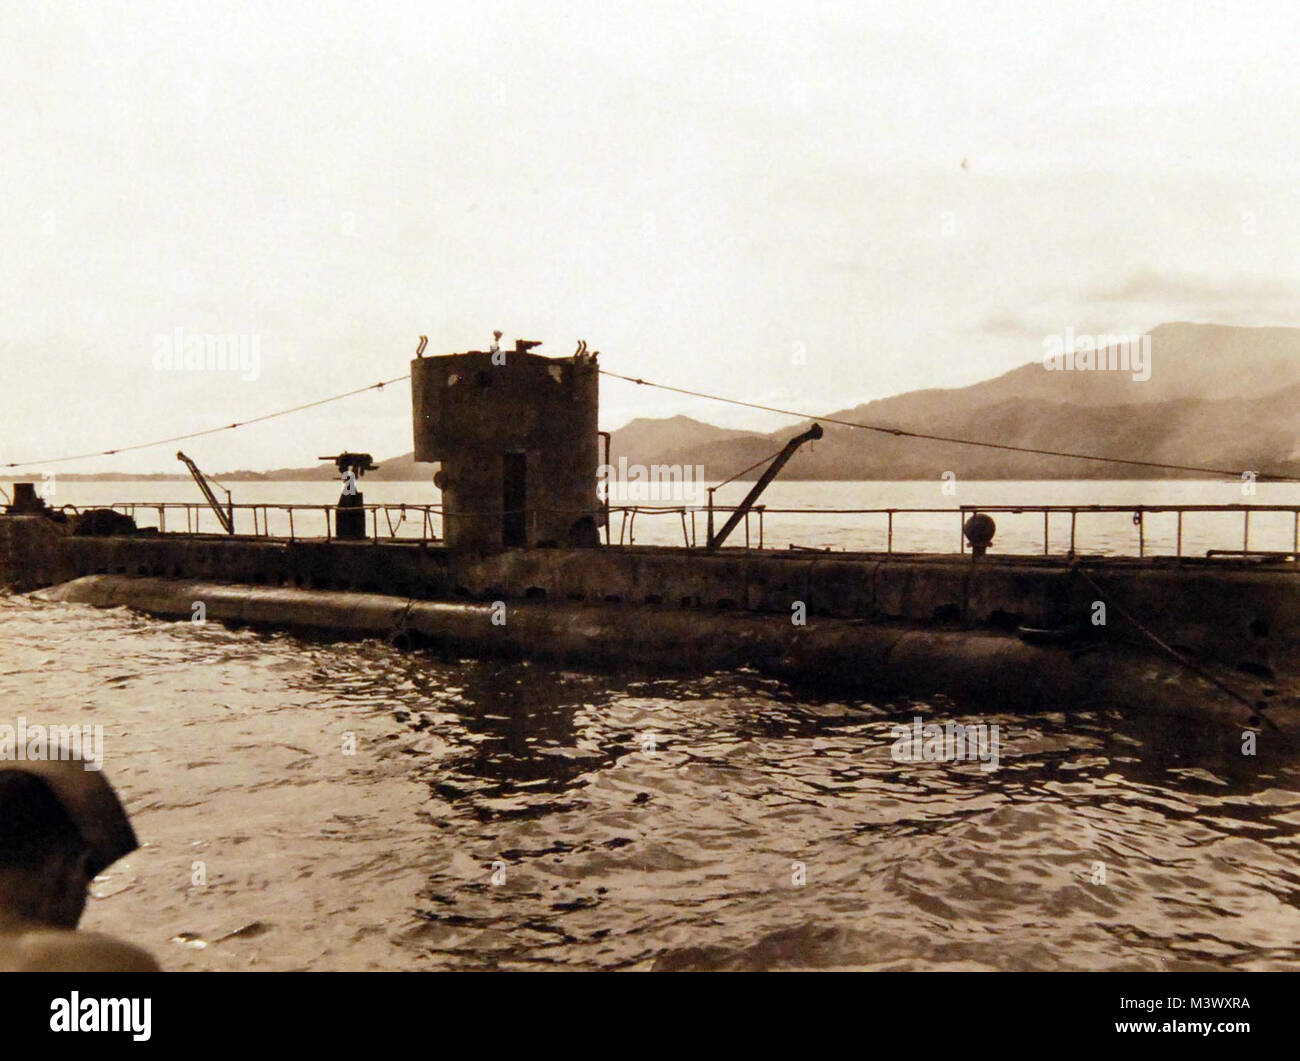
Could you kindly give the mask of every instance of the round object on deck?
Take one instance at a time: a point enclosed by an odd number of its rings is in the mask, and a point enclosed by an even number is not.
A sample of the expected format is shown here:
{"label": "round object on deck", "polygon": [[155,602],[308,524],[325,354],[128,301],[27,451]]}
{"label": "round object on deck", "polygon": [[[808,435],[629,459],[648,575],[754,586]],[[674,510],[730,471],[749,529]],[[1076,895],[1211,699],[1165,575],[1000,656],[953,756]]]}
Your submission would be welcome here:
{"label": "round object on deck", "polygon": [[996,532],[996,523],[988,514],[976,513],[967,519],[963,527],[963,531],[967,540],[974,549],[981,553],[991,544]]}

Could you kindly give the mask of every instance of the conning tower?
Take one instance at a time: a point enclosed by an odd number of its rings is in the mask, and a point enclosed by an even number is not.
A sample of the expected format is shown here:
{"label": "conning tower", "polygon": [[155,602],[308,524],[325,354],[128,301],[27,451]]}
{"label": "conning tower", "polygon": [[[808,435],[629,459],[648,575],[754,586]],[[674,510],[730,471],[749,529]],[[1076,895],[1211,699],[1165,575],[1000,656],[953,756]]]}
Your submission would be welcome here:
{"label": "conning tower", "polygon": [[520,547],[597,545],[602,509],[597,497],[599,368],[583,347],[573,358],[551,358],[529,352],[537,343],[520,339],[513,351],[469,352],[413,359],[411,369],[415,461],[441,463],[434,480],[442,492],[445,543],[454,549],[489,550]]}

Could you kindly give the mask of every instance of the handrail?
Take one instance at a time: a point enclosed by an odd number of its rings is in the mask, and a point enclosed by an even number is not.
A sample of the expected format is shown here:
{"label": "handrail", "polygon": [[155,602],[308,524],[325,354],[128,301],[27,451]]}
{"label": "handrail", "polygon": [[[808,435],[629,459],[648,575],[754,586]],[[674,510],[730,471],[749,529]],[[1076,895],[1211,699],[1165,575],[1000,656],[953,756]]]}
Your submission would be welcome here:
{"label": "handrail", "polygon": [[[1137,556],[1148,555],[1146,516],[1154,514],[1177,514],[1176,557],[1184,557],[1184,516],[1200,513],[1239,514],[1243,517],[1240,549],[1208,548],[1206,556],[1267,559],[1300,558],[1300,504],[1173,504],[1141,505],[1063,504],[1023,505],[1005,504],[982,506],[964,504],[954,507],[901,507],[839,508],[754,506],[745,512],[742,506],[713,506],[713,511],[740,513],[746,532],[745,548],[751,548],[749,515],[758,516],[758,548],[765,548],[765,517],[770,516],[819,516],[842,515],[885,517],[886,554],[894,554],[896,516],[939,515],[957,519],[959,552],[967,551],[961,528],[974,513],[1043,516],[1042,555],[1051,556],[1051,516],[1070,515],[1069,549],[1058,553],[1072,558],[1077,553],[1079,517],[1091,514],[1131,514],[1136,533]],[[440,542],[438,522],[449,516],[489,518],[502,516],[503,510],[479,511],[447,510],[442,504],[369,503],[358,507],[368,513],[372,528],[370,541]],[[331,516],[337,508],[335,504],[254,502],[229,505],[232,523],[236,513],[251,513],[252,537],[296,541],[303,536],[302,524],[294,514],[312,513],[324,518],[324,538],[334,538]],[[675,515],[681,523],[685,549],[705,547],[696,537],[696,513],[709,514],[709,506],[631,504],[610,506],[609,512],[623,515],[617,544],[634,545],[637,516]],[[1251,549],[1252,514],[1289,513],[1292,517],[1291,550]],[[199,502],[168,502],[114,501],[109,507],[133,516],[137,509],[158,512],[160,532],[165,533],[167,512],[185,511],[186,529],[175,533],[202,534],[201,515],[207,506]],[[271,533],[270,513],[287,515],[289,535]],[[61,509],[76,515],[90,506],[63,505]],[[559,511],[536,508],[540,512]]]}

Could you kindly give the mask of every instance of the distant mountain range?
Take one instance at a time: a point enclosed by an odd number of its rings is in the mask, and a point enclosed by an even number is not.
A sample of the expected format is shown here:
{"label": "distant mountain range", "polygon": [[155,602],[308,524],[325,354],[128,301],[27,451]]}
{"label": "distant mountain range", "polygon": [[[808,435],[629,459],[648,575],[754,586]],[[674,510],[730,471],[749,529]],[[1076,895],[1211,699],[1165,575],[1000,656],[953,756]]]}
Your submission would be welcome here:
{"label": "distant mountain range", "polygon": [[[1300,328],[1250,328],[1172,322],[1150,331],[1150,378],[1139,382],[1127,371],[1050,371],[1035,361],[996,378],[963,388],[914,391],[829,413],[829,418],[974,440],[1173,464],[1261,470],[1300,476]],[[1184,478],[1184,474],[1124,465],[1032,455],[912,439],[824,423],[825,437],[800,449],[781,474],[784,479],[877,480],[938,478],[947,469],[967,479]],[[806,420],[770,434],[727,431],[681,417],[659,420],[638,419],[612,434],[612,453],[637,463],[703,465],[706,479],[722,479],[770,454],[812,422]]]}
{"label": "distant mountain range", "polygon": [[[961,388],[919,390],[832,412],[830,418],[959,438],[1173,464],[1261,470],[1300,476],[1300,329],[1170,323],[1150,331],[1150,379],[1136,381],[1130,371],[1049,371],[1037,360],[987,381]],[[783,479],[880,480],[937,478],[949,469],[964,479],[1180,478],[1184,475],[1131,466],[1025,454],[906,438],[824,423],[825,438],[803,447],[783,470]],[[635,419],[611,435],[612,463],[703,465],[706,479],[720,480],[778,450],[788,438],[807,429],[810,420],[770,433],[729,430],[683,416]],[[337,479],[333,464],[221,474],[222,481]],[[433,467],[414,462],[410,453],[384,460],[368,480],[426,480]],[[73,478],[131,478],[107,474]]]}

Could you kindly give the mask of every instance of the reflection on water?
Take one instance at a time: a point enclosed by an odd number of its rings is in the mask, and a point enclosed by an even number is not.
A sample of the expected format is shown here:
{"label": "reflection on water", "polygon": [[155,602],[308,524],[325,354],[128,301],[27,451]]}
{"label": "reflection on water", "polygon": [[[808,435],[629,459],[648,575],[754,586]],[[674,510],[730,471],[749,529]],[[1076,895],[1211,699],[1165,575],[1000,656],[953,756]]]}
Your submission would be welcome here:
{"label": "reflection on water", "polygon": [[[1286,758],[1237,756],[1220,737],[1199,739],[1187,727],[1093,715],[977,716],[959,706],[810,701],[779,684],[742,673],[684,682],[631,674],[613,678],[522,663],[446,661],[373,643],[335,644],[0,597],[0,692],[7,717],[104,725],[106,772],[124,793],[146,846],[98,882],[86,924],[150,946],[169,969],[862,967],[1039,969],[1300,968],[1300,769]],[[1001,726],[1001,769],[987,774],[974,763],[895,763],[890,754],[893,724],[916,712]]]}

